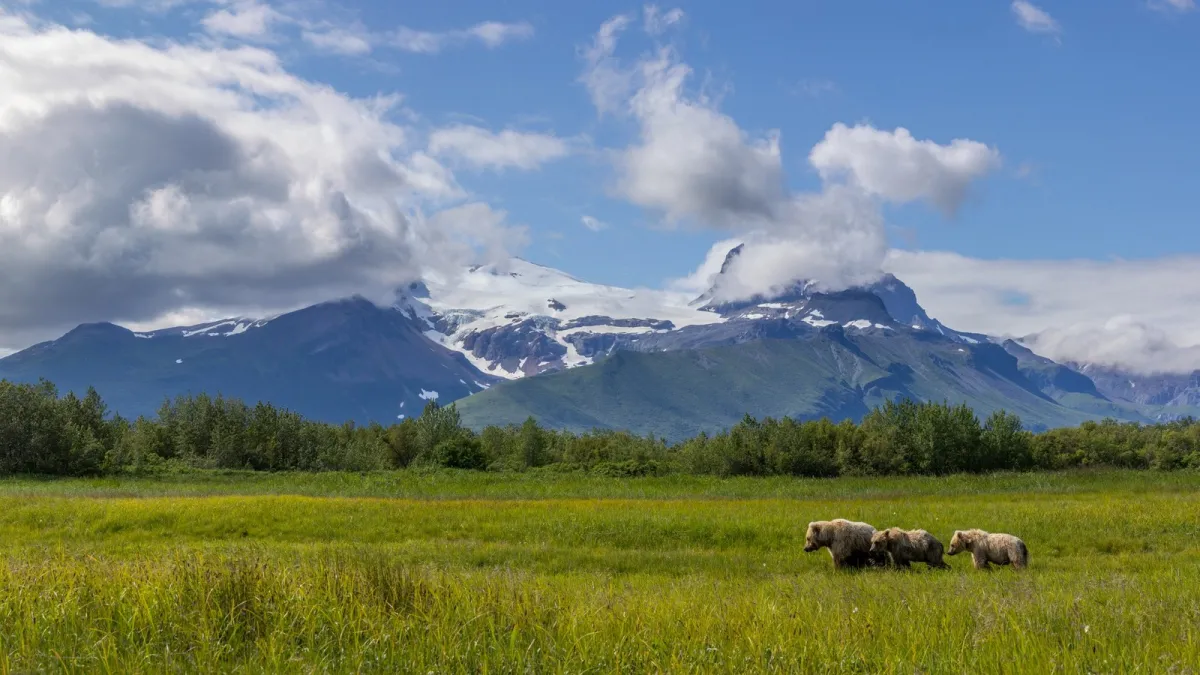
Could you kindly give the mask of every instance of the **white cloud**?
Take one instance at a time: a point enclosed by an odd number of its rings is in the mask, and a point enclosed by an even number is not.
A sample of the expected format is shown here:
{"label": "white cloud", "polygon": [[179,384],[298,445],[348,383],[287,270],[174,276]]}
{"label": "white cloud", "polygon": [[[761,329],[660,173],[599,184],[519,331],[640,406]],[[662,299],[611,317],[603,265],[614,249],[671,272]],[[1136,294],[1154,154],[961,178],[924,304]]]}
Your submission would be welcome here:
{"label": "white cloud", "polygon": [[674,60],[670,50],[663,50],[657,58],[641,62],[638,75],[642,85],[627,104],[641,126],[639,143],[627,149],[618,161],[618,191],[633,203],[662,212],[670,222],[692,217],[720,226],[733,227],[751,221],[772,220],[785,195],[778,139],[773,133],[753,140],[733,120],[704,101],[688,99],[682,89],[691,69]]}
{"label": "white cloud", "polygon": [[467,29],[467,33],[478,39],[486,46],[490,48],[495,48],[509,41],[527,39],[533,36],[534,32],[532,25],[526,22],[506,23],[490,21],[477,24]]}
{"label": "white cloud", "polygon": [[618,15],[603,23],[594,38],[592,44],[582,52],[587,65],[579,80],[587,87],[593,103],[600,115],[617,111],[623,104],[632,86],[632,74],[619,68],[613,55],[615,49],[617,37],[628,27],[632,20],[628,15]]}
{"label": "white cloud", "polygon": [[1027,0],[1013,0],[1011,7],[1019,25],[1029,32],[1055,34],[1061,33],[1061,29],[1057,21],[1046,12]]}
{"label": "white cloud", "polygon": [[480,127],[468,125],[456,125],[434,131],[430,136],[429,151],[436,155],[452,157],[476,168],[499,169],[510,167],[528,170],[534,169],[547,162],[566,156],[570,152],[567,143],[552,135],[514,131],[510,129],[495,133]]}
{"label": "white cloud", "polygon": [[228,35],[243,38],[261,37],[268,34],[272,22],[277,20],[280,16],[274,9],[255,0],[242,0],[233,4],[231,8],[218,10],[206,16],[202,22],[205,29],[212,33]]}
{"label": "white cloud", "polygon": [[884,267],[911,286],[928,312],[953,328],[1001,336],[1020,337],[1038,333],[1030,347],[1050,358],[1121,366],[1141,372],[1156,370],[1179,371],[1200,368],[1200,315],[1193,310],[1200,305],[1200,255],[1145,260],[980,260],[952,253],[892,251]]}
{"label": "white cloud", "polygon": [[496,48],[507,42],[530,38],[534,33],[533,26],[527,22],[507,23],[488,21],[473,25],[469,28],[442,32],[419,31],[403,26],[397,29],[392,39],[392,44],[399,49],[415,53],[435,54],[451,46],[460,45],[475,41],[489,48]]}
{"label": "white cloud", "polygon": [[1147,324],[1130,315],[1117,315],[1100,326],[1077,326],[1053,327],[1028,337],[1021,342],[1037,353],[1060,362],[1071,362],[1115,368],[1138,374],[1187,373],[1200,369],[1200,344],[1181,346],[1159,327]]}
{"label": "white cloud", "polygon": [[643,13],[644,29],[646,33],[653,35],[659,35],[666,31],[669,27],[678,23],[684,18],[684,12],[677,7],[666,12],[662,12],[658,6],[653,4],[649,4],[644,7]]}
{"label": "white cloud", "polygon": [[409,143],[413,132],[395,122],[399,96],[356,99],[289,73],[272,52],[255,48],[112,39],[84,30],[28,24],[8,16],[0,24],[0,149],[0,346],[19,347],[85,321],[150,322],[169,313],[237,313],[289,308],[356,292],[375,298],[431,269],[450,270],[524,242],[525,233],[504,224],[505,216],[480,203],[443,210],[464,196],[451,171]]}
{"label": "white cloud", "polygon": [[838,122],[811,151],[809,160],[826,180],[844,176],[869,193],[897,202],[927,200],[949,216],[958,211],[971,183],[1000,167],[1000,152],[982,143],[965,139],[954,139],[947,145],[941,145],[929,140],[917,141],[907,129],[899,128],[890,132],[863,125],[850,127]]}
{"label": "white cloud", "polygon": [[581,221],[584,227],[593,232],[598,232],[608,227],[607,224],[589,215],[583,215]]}
{"label": "white cloud", "polygon": [[372,36],[367,32],[356,27],[327,27],[322,29],[310,30],[303,30],[301,34],[303,40],[312,46],[324,52],[349,56],[357,56],[369,53],[372,49]]}
{"label": "white cloud", "polygon": [[[614,57],[617,33],[628,21],[619,16],[604,23],[587,53],[584,77],[598,109],[626,113],[638,123],[639,139],[617,155],[615,192],[634,204],[662,214],[668,223],[693,223],[733,233],[747,246],[725,272],[715,290],[716,300],[735,300],[778,291],[798,281],[811,281],[830,291],[875,281],[888,248],[879,202],[925,199],[940,205],[956,203],[970,182],[993,168],[993,153],[981,144],[961,140],[946,146],[914,139],[903,128],[890,133],[866,127],[834,127],[810,158],[825,179],[821,193],[795,195],[787,190],[777,131],[749,135],[706,95],[690,96],[684,89],[692,70],[667,47],[623,70]],[[919,168],[916,178],[904,174]]]}

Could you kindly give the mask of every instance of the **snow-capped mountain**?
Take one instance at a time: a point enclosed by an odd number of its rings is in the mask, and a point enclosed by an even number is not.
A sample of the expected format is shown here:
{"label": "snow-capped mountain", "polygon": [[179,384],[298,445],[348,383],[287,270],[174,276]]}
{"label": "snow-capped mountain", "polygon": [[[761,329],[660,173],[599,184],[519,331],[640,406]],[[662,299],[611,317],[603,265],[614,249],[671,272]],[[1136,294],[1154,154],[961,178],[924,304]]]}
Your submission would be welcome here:
{"label": "snow-capped mountain", "polygon": [[[735,359],[726,348],[755,357],[743,367],[760,368],[764,340],[800,342],[790,366],[769,367],[758,375],[775,379],[756,383],[761,400],[778,400],[763,392],[793,392],[798,381],[814,388],[813,411],[795,410],[787,414],[858,411],[887,394],[988,401],[988,405],[1024,406],[1032,418],[1064,421],[1077,412],[1147,420],[1162,412],[1147,408],[1162,399],[1176,405],[1192,405],[1195,388],[1182,381],[1143,403],[1126,392],[1106,398],[1106,386],[1093,387],[1087,377],[998,339],[953,330],[927,314],[908,285],[889,275],[866,287],[827,293],[805,281],[773,294],[732,302],[717,302],[721,273],[701,295],[594,284],[516,257],[501,264],[472,267],[448,278],[428,278],[400,290],[393,305],[382,308],[362,298],[334,300],[269,318],[235,317],[207,323],[138,333],[108,323],[82,325],[59,338],[0,359],[0,376],[27,382],[44,376],[73,391],[95,385],[122,415],[153,414],[165,396],[204,392],[272,402],[323,421],[390,421],[415,413],[430,399],[445,403],[471,396],[504,382],[560,371],[565,375],[602,359],[616,369],[678,361],[604,359],[613,353],[692,353],[697,361],[691,367]],[[671,401],[680,398],[667,382],[648,373],[623,376]],[[1069,415],[1054,407],[1063,401],[1075,408]]]}
{"label": "snow-capped mountain", "polygon": [[451,280],[429,279],[400,303],[405,311],[427,323],[427,337],[464,354],[480,371],[510,379],[587,364],[614,346],[617,335],[629,340],[694,326],[723,322],[723,317],[688,306],[687,295],[648,289],[629,289],[585,282],[562,272],[514,257],[504,265],[480,265]]}
{"label": "snow-capped mountain", "polygon": [[[960,342],[975,343],[987,338],[953,331],[929,316],[918,304],[912,290],[890,274],[870,287],[832,293],[813,292],[811,284],[800,283],[785,292],[736,303],[713,303],[711,291],[696,297],[684,293],[645,289],[631,289],[588,283],[557,270],[516,258],[503,265],[476,266],[452,280],[430,279],[409,289],[397,306],[414,318],[425,322],[429,338],[460,353],[483,372],[509,379],[584,365],[616,350],[661,351],[729,343],[770,336],[771,328],[777,334],[836,326],[852,331],[901,330],[931,331]],[[740,247],[728,254],[735,257]]]}

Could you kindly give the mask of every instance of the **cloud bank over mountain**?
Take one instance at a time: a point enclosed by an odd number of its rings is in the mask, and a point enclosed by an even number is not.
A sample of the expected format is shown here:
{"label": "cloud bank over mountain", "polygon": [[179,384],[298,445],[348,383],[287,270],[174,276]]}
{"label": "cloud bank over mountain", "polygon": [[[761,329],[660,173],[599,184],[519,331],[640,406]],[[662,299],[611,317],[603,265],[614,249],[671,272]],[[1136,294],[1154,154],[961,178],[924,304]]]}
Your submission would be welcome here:
{"label": "cloud bank over mountain", "polygon": [[982,260],[948,252],[892,251],[884,267],[911,285],[929,313],[955,328],[1017,338],[1028,337],[1027,346],[1052,359],[1126,368],[1136,373],[1185,372],[1200,369],[1200,317],[1194,309],[1200,305],[1200,256],[1190,255],[1151,260]]}
{"label": "cloud bank over mountain", "polygon": [[[0,326],[7,344],[93,320],[146,321],[187,310],[247,311],[292,307],[353,292],[381,298],[433,268],[448,273],[487,255],[505,257],[524,241],[523,231],[506,223],[504,213],[470,200],[452,172],[414,143],[414,131],[403,124],[400,96],[353,98],[289,72],[274,53],[260,48],[123,40],[4,14],[0,20],[0,150]],[[492,151],[489,162],[513,161],[510,156]]]}

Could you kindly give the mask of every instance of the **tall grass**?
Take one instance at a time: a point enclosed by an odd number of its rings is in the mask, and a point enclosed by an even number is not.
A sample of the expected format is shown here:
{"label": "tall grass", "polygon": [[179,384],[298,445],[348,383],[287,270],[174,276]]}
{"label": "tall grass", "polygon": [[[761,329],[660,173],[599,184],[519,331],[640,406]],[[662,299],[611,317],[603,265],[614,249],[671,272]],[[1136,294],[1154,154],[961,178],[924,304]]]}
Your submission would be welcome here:
{"label": "tall grass", "polygon": [[[676,484],[663,488],[671,498],[572,498],[504,499],[320,497],[296,495],[143,496],[154,491],[150,482],[140,482],[132,498],[112,486],[93,499],[80,483],[9,482],[0,487],[0,673],[93,672],[802,672],[869,673],[1196,672],[1200,649],[1200,486],[1149,473],[1123,486],[1118,474],[998,478],[993,490],[973,493],[982,483],[890,482],[824,481],[814,497],[729,499],[691,498]],[[878,526],[926,527],[946,543],[954,528],[977,527],[1020,534],[1031,550],[1031,570],[976,572],[964,556],[949,558],[952,570],[832,572],[828,554],[801,552],[806,521],[840,516],[866,520]],[[624,483],[597,481],[594,491],[622,493]],[[188,492],[180,481],[159,491]]]}
{"label": "tall grass", "polygon": [[260,671],[415,672],[798,672],[1155,672],[1176,672],[1200,662],[1196,569],[1156,565],[1106,575],[1080,570],[1050,570],[1028,574],[905,573],[776,575],[763,578],[704,576],[665,579],[652,575],[567,574],[547,576],[506,569],[448,569],[400,564],[377,552],[345,551],[293,555],[246,550],[234,552],[178,552],[132,561],[82,555],[8,559],[0,569],[0,672]]}

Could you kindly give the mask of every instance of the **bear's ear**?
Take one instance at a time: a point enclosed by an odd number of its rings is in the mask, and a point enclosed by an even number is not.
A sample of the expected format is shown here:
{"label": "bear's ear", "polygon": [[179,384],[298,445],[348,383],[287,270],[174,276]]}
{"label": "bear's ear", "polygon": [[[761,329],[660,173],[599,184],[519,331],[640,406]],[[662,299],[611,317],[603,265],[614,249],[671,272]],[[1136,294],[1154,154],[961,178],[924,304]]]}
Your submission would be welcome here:
{"label": "bear's ear", "polygon": [[809,528],[814,534],[818,533],[820,531],[820,527],[818,524],[814,523],[810,523]]}

